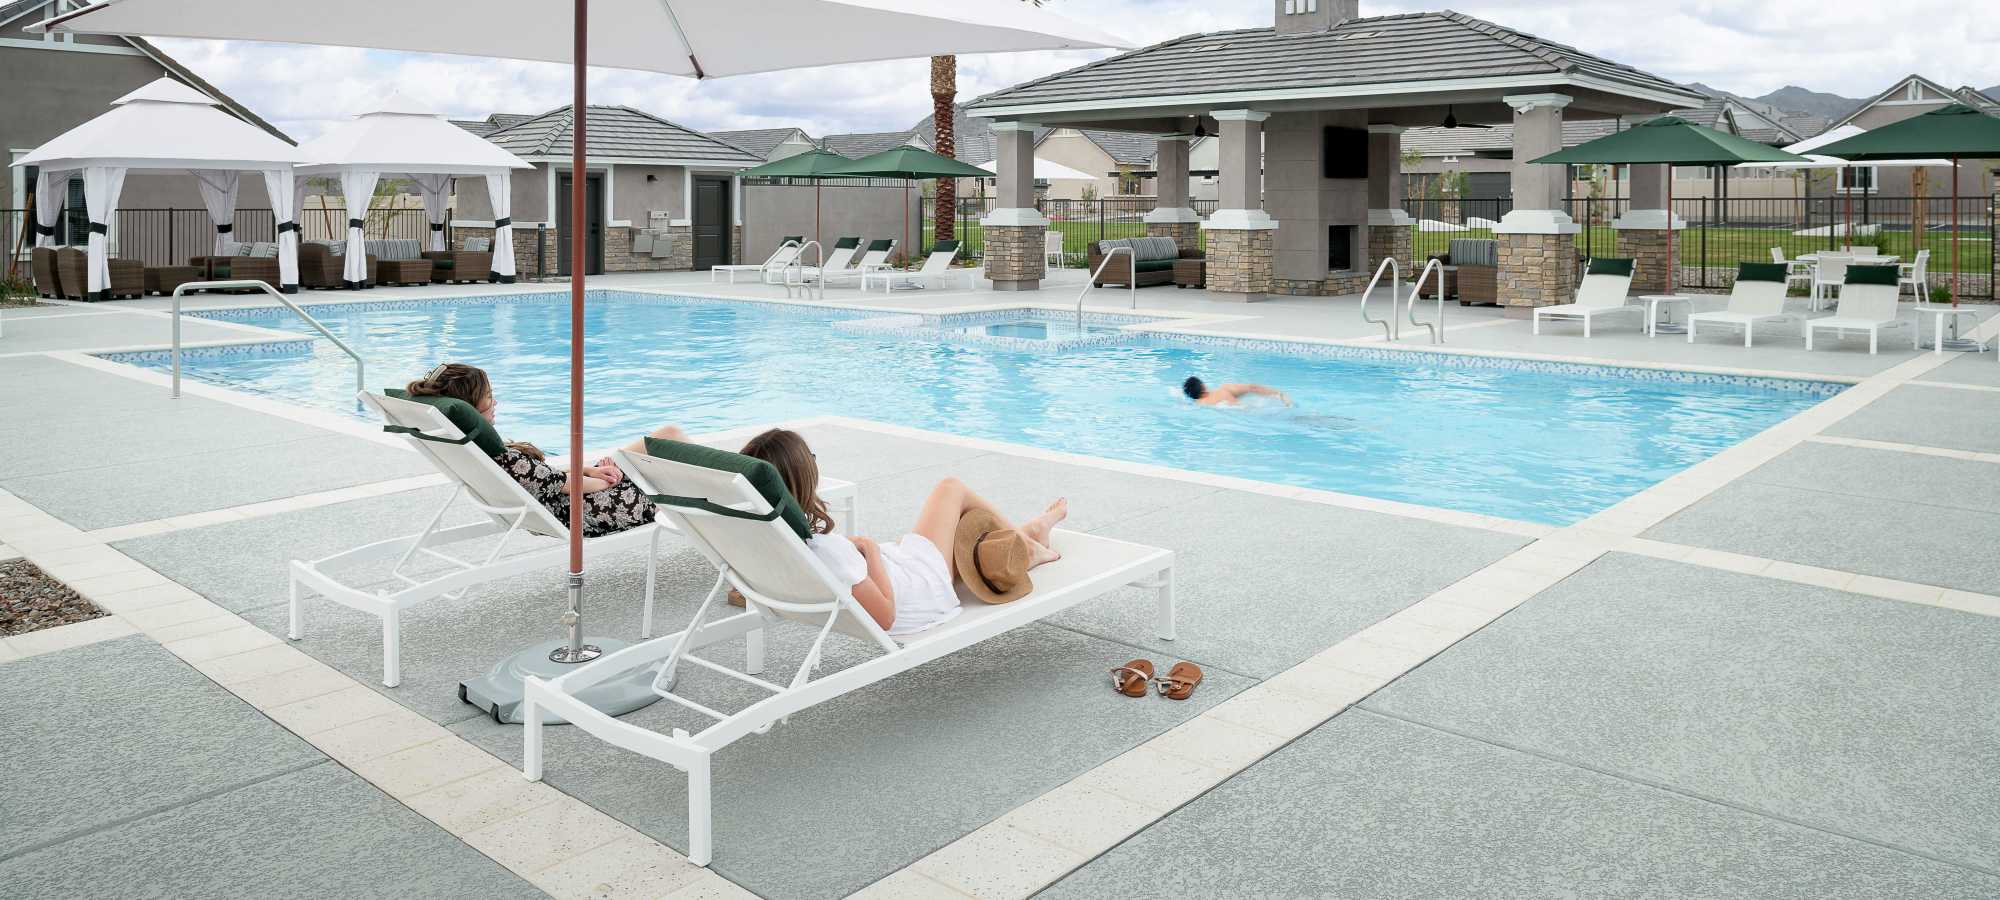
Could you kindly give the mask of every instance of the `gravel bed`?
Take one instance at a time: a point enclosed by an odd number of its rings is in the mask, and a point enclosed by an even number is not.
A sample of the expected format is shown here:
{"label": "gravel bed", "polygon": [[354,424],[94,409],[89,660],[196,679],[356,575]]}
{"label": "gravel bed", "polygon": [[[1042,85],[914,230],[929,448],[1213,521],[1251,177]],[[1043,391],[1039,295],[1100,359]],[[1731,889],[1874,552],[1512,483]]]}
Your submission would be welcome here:
{"label": "gravel bed", "polygon": [[67,586],[43,573],[40,569],[24,559],[0,562],[0,636],[12,636],[102,617],[106,614]]}

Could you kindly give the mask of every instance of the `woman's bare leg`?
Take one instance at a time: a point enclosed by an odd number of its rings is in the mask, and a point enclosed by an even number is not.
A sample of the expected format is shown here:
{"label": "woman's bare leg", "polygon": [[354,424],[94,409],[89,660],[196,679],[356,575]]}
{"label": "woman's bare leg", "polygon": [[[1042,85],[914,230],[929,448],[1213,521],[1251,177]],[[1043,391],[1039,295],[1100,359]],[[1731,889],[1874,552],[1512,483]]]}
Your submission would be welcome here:
{"label": "woman's bare leg", "polygon": [[1059,500],[1027,526],[1016,526],[989,502],[975,493],[956,477],[946,477],[934,488],[920,512],[912,531],[923,536],[937,546],[947,562],[948,571],[956,578],[956,562],[951,551],[959,520],[966,512],[977,509],[987,511],[996,516],[1004,528],[1020,531],[1033,547],[1035,566],[1051,561],[1059,556],[1047,546],[1049,531],[1066,513],[1066,501]]}
{"label": "woman's bare leg", "polygon": [[[687,441],[687,436],[683,430],[677,426],[667,425],[659,428],[650,433],[647,437],[659,439],[678,441]],[[643,454],[647,452],[646,441],[644,437],[625,446],[626,451]]]}

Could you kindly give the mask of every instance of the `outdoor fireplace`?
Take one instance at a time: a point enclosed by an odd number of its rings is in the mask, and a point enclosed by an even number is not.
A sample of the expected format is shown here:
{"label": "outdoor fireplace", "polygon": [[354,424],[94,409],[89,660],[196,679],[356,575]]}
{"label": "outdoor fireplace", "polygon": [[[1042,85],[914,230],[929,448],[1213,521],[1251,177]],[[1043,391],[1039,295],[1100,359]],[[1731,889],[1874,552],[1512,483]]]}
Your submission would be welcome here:
{"label": "outdoor fireplace", "polygon": [[1352,225],[1330,225],[1328,232],[1328,269],[1332,272],[1340,272],[1351,271],[1355,266],[1354,244],[1357,229]]}

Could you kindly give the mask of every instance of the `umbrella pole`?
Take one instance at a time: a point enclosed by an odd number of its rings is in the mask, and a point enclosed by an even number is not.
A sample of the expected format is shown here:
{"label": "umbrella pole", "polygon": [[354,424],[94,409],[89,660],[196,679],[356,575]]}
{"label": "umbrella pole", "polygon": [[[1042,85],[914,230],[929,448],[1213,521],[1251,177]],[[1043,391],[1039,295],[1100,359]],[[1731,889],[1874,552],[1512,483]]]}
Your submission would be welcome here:
{"label": "umbrella pole", "polygon": [[551,660],[575,664],[597,657],[597,648],[584,646],[582,617],[584,508],[581,470],[584,465],[583,424],[583,390],[585,310],[585,278],[587,262],[585,189],[587,182],[586,144],[588,19],[588,0],[574,0],[572,183],[570,201],[571,238],[570,329],[570,457],[568,477],[569,510],[569,542],[568,608],[561,620],[567,628],[567,645],[551,654]]}
{"label": "umbrella pole", "polygon": [[1665,294],[1672,295],[1675,289],[1675,272],[1679,264],[1679,241],[1674,229],[1673,192],[1674,166],[1669,162],[1666,181],[1665,197],[1668,252],[1666,256],[1667,268]]}
{"label": "umbrella pole", "polygon": [[[1960,241],[1959,228],[1959,184],[1958,179],[1959,159],[1955,154],[1952,158],[1952,226],[1951,230],[1952,250],[1952,304],[1954,308],[1959,305],[1960,283],[1959,248]],[[1918,302],[1928,302],[1928,298],[1923,298]]]}

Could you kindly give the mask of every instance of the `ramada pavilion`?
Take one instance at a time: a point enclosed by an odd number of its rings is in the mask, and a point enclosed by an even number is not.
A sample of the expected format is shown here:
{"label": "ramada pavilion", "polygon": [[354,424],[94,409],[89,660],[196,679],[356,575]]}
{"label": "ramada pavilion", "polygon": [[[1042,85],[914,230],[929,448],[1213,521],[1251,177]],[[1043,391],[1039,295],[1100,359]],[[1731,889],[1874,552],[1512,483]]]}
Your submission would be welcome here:
{"label": "ramada pavilion", "polygon": [[[1536,306],[1567,302],[1577,277],[1576,225],[1562,208],[1565,168],[1526,162],[1562,148],[1562,121],[1656,114],[1704,103],[1703,96],[1638,69],[1451,11],[1361,18],[1357,0],[1273,0],[1276,28],[1189,35],[990,94],[971,105],[970,114],[994,119],[999,151],[998,206],[984,221],[988,271],[997,289],[1034,290],[1046,274],[1041,250],[1046,222],[1033,206],[1032,139],[1037,125],[1157,133],[1159,198],[1147,232],[1191,244],[1198,229],[1207,231],[1208,289],[1218,296],[1254,302],[1266,294],[1346,295],[1360,292],[1384,256],[1411,265],[1410,221],[1401,204],[1400,133],[1453,120],[1462,125],[1513,123],[1513,208],[1497,227],[1500,303],[1517,316]],[[1632,212],[1618,221],[1620,256],[1664,259],[1667,247],[1666,166],[1645,166],[1632,173]],[[1187,196],[1188,142],[1201,134],[1220,139],[1220,204],[1205,221],[1190,208]],[[1666,266],[1642,267],[1634,288],[1663,289]]]}

